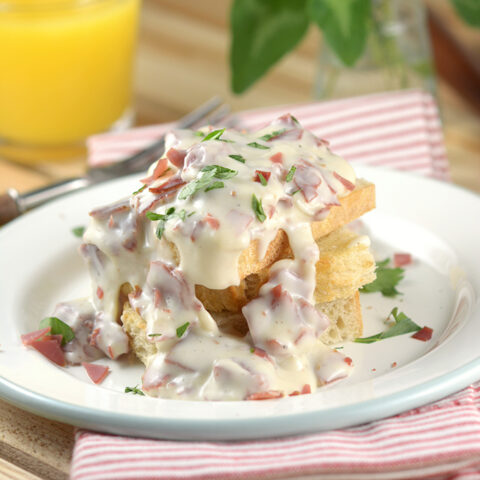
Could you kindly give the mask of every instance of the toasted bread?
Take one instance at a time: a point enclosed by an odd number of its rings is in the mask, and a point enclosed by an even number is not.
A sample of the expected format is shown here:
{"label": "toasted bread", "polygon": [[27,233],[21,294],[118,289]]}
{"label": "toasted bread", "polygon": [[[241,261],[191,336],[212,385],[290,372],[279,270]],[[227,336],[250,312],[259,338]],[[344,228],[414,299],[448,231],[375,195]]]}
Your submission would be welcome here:
{"label": "toasted bread", "polygon": [[[287,235],[283,230],[279,230],[275,238],[270,244],[263,259],[258,258],[257,248],[258,241],[254,240],[247,249],[243,251],[240,257],[238,266],[240,279],[240,284],[231,286],[221,290],[213,290],[201,285],[196,285],[196,295],[209,311],[219,312],[224,310],[236,312],[252,298],[256,296],[261,285],[267,281],[271,265],[281,259],[293,257]],[[355,190],[348,195],[340,199],[341,206],[332,206],[327,217],[322,221],[312,223],[311,228],[314,237],[317,241],[346,224],[354,220],[375,207],[375,189],[373,184],[360,179]],[[337,298],[345,298],[352,295],[360,286],[373,280],[373,270],[368,278],[358,279],[358,284],[350,285],[345,281],[348,274],[344,275],[339,271],[336,277],[337,286],[333,285],[331,289],[325,288],[325,283],[329,282],[329,278],[318,286],[316,293],[316,303],[331,301]],[[331,271],[340,264],[333,260],[333,256],[329,254],[316,268],[321,274],[322,268]],[[370,264],[374,267],[373,259],[370,255],[360,260]],[[337,288],[343,289],[342,293],[336,292]],[[351,255],[348,260],[356,262]],[[343,262],[344,266],[349,262]]]}
{"label": "toasted bread", "polygon": [[[330,318],[331,324],[321,337],[322,341],[326,344],[331,345],[356,338],[362,335],[363,326],[358,290],[353,296],[318,305],[315,306]],[[146,322],[126,301],[121,319],[125,330],[129,336],[132,350],[139,359],[147,366],[150,357],[158,352],[155,342],[148,339],[146,335]],[[245,319],[241,313],[221,312],[212,315],[223,333],[241,337],[248,333],[248,327]]]}
{"label": "toasted bread", "polygon": [[[316,280],[315,303],[324,303],[338,299],[351,297],[360,287],[374,280],[375,263],[367,244],[361,239],[366,237],[360,237],[346,228],[340,228],[316,240],[320,251],[320,258],[316,265]],[[196,285],[196,296],[210,312],[220,312],[224,311],[237,312],[252,299],[256,297],[261,286],[268,280],[269,268],[264,268],[260,271],[249,275],[241,281],[240,285],[221,290],[212,290],[202,286]],[[291,251],[286,258],[292,258]]]}

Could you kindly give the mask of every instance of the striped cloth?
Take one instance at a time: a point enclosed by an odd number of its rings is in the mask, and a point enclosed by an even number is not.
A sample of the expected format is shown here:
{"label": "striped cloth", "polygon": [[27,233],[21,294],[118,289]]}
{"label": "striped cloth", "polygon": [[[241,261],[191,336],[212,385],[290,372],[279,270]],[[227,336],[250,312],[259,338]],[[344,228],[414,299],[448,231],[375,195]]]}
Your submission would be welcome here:
{"label": "striped cloth", "polygon": [[[437,480],[458,479],[465,480],[480,479],[480,382],[460,392],[435,403],[389,418],[352,428],[294,437],[243,442],[179,442],[121,437],[78,430],[74,450],[71,475],[72,480],[201,479],[227,479],[250,480],[257,479],[312,478],[352,480],[429,478]],[[353,163],[402,169],[448,181],[448,166],[443,145],[441,128],[437,108],[431,96],[419,91],[403,91],[313,104],[271,108],[240,113],[237,119],[242,126],[254,129],[267,123],[276,116],[288,111],[297,117],[304,126],[330,142],[333,150]],[[90,164],[97,165],[117,160],[142,148],[163,134],[172,125],[163,125],[136,129],[124,133],[99,135],[89,140]]]}
{"label": "striped cloth", "polygon": [[78,431],[72,462],[71,480],[133,480],[140,479],[185,480],[258,480],[318,478],[336,480],[412,479],[427,478],[439,480],[471,480],[480,478],[480,381],[464,390],[438,402],[393,417],[352,428],[296,437],[244,442],[183,442],[130,438],[83,431]]}

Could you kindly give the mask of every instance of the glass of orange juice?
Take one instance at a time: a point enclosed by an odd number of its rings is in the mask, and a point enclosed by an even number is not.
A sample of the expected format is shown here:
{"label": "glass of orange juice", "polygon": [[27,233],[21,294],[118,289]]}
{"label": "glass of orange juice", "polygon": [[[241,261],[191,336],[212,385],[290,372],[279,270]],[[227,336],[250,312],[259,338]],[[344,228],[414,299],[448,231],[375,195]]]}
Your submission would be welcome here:
{"label": "glass of orange juice", "polygon": [[0,155],[28,161],[62,158],[82,146],[89,135],[129,124],[132,118],[132,67],[136,36],[140,0],[0,0]]}

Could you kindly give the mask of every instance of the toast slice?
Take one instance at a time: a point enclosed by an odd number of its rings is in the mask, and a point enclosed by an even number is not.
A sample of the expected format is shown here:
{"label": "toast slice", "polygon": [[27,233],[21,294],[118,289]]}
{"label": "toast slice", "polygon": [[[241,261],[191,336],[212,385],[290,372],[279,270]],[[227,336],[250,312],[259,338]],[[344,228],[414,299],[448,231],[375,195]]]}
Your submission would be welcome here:
{"label": "toast slice", "polygon": [[[287,258],[293,258],[287,235],[283,230],[279,230],[275,238],[270,244],[264,257],[260,260],[257,253],[258,241],[254,240],[241,254],[238,265],[239,273],[241,280],[239,285],[233,285],[221,290],[210,289],[201,285],[196,285],[195,290],[197,298],[201,301],[208,310],[213,312],[228,311],[238,312],[248,301],[256,296],[260,287],[268,280],[269,269],[276,261]],[[314,238],[318,241],[322,238],[354,220],[375,207],[375,185],[359,178],[356,188],[348,195],[339,199],[341,205],[331,207],[328,215],[324,220],[312,223],[311,227]],[[358,285],[349,285],[345,280],[348,275],[348,270],[344,276],[340,270],[336,278],[338,285],[332,285],[331,290],[322,281],[316,291],[316,302],[321,303],[351,296],[363,284],[368,283],[374,279],[372,271],[368,278],[358,279]],[[340,264],[332,258],[332,248],[331,244],[326,259],[317,266],[317,272],[324,268],[331,271]],[[365,263],[371,262],[372,270],[374,266],[373,259],[370,254],[369,257],[362,257]],[[347,261],[352,261],[354,252],[350,250],[351,254]],[[344,260],[343,265],[349,265]],[[337,289],[343,290],[340,294]]]}
{"label": "toast slice", "polygon": [[[317,305],[319,309],[329,317],[331,323],[327,330],[322,334],[321,339],[326,345],[332,345],[362,336],[363,325],[358,291],[351,297]],[[121,319],[123,326],[129,337],[132,350],[139,359],[147,366],[150,357],[158,353],[156,342],[149,340],[146,335],[146,323],[140,315],[126,301]],[[220,312],[212,315],[222,332],[233,336],[242,337],[248,333],[247,323],[241,312]]]}
{"label": "toast slice", "polygon": [[[315,241],[326,235],[358,218],[367,212],[375,208],[375,185],[362,179],[357,179],[356,188],[349,194],[343,197],[339,198],[340,205],[331,207],[327,216],[323,220],[314,222],[311,225],[312,233]],[[276,236],[269,246],[266,255],[261,259],[258,258],[258,240],[252,241],[247,249],[243,251],[240,257],[238,266],[240,279],[242,279],[253,273],[257,273],[270,266],[278,260],[286,258],[292,258],[292,254],[287,235],[283,230],[279,230]]]}
{"label": "toast slice", "polygon": [[[320,258],[316,265],[316,279],[315,300],[317,304],[350,297],[362,286],[373,281],[375,277],[375,261],[369,250],[369,240],[365,237],[361,237],[346,228],[340,228],[318,239],[317,244],[320,251]],[[269,268],[263,268],[259,272],[250,274],[242,280],[239,286],[234,286],[221,290],[208,289],[202,286],[196,285],[196,296],[204,305],[206,309],[212,312],[239,312],[244,305],[257,296],[260,288],[269,278]],[[292,258],[291,250],[286,258]]]}
{"label": "toast slice", "polygon": [[[331,321],[330,325],[320,338],[326,345],[333,345],[341,342],[348,341],[361,336],[363,331],[363,325],[359,293],[358,289],[353,295],[347,298],[343,298],[324,303],[316,304],[316,308],[327,315]],[[248,326],[244,317],[241,312],[220,312],[212,315],[216,322],[222,332],[236,336],[245,336],[248,332]]]}

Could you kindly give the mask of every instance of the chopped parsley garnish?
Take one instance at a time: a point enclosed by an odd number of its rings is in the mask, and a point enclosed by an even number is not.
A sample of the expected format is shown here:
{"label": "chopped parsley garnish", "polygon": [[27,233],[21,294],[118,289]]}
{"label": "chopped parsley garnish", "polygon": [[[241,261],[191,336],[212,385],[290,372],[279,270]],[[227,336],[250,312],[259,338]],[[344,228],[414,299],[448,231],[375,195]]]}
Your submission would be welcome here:
{"label": "chopped parsley garnish", "polygon": [[247,145],[253,148],[262,149],[270,149],[270,147],[260,144],[256,142],[250,142],[252,143],[248,143]]}
{"label": "chopped parsley garnish", "polygon": [[257,171],[257,175],[260,181],[260,182],[263,186],[267,186],[267,181],[263,174],[261,172]]}
{"label": "chopped parsley garnish", "polygon": [[205,133],[201,131],[197,131],[193,132],[194,135],[198,137],[204,137],[205,135]]}
{"label": "chopped parsley garnish", "polygon": [[242,163],[244,163],[246,162],[245,158],[242,155],[232,154],[228,156],[233,159]]}
{"label": "chopped parsley garnish", "polygon": [[414,322],[402,312],[398,312],[398,307],[394,307],[387,318],[387,322],[392,316],[395,323],[387,330],[372,336],[363,338],[357,338],[353,341],[357,343],[363,343],[370,344],[384,339],[401,335],[421,330],[421,327]]}
{"label": "chopped parsley garnish", "polygon": [[201,140],[202,142],[210,140],[219,140],[221,136],[225,131],[225,128],[221,129],[215,130],[209,133]]}
{"label": "chopped parsley garnish", "polygon": [[381,292],[385,297],[392,297],[401,293],[395,288],[402,279],[403,279],[404,269],[400,268],[391,268],[387,267],[391,259],[388,258],[383,261],[377,263],[376,272],[376,279],[369,284],[363,286],[360,290],[363,293]]}
{"label": "chopped parsley garnish", "polygon": [[152,333],[147,335],[150,337],[157,337],[163,335],[160,333]]}
{"label": "chopped parsley garnish", "polygon": [[214,178],[221,179],[228,179],[233,177],[237,175],[239,173],[235,170],[233,170],[222,166],[216,165],[209,165],[200,170],[203,172],[209,172],[213,170],[215,172],[214,177]]}
{"label": "chopped parsley garnish", "polygon": [[255,352],[255,348],[253,347],[251,347],[250,350],[251,353],[254,353]]}
{"label": "chopped parsley garnish", "polygon": [[262,206],[261,200],[258,200],[254,193],[252,196],[252,208],[255,213],[256,217],[260,222],[264,222],[266,220],[266,216]]}
{"label": "chopped parsley garnish", "polygon": [[229,179],[238,174],[238,172],[228,168],[217,165],[210,165],[201,169],[201,176],[187,184],[180,192],[178,196],[179,200],[185,199],[193,195],[197,192],[203,190],[206,192],[210,190],[224,187],[223,182],[213,182],[213,178],[220,179]]}
{"label": "chopped parsley garnish", "polygon": [[135,386],[136,387],[125,387],[124,393],[131,393],[139,395],[145,396],[144,392]]}
{"label": "chopped parsley garnish", "polygon": [[292,166],[287,174],[286,178],[285,179],[286,182],[290,182],[293,178],[296,171],[296,167],[294,166]]}
{"label": "chopped parsley garnish", "polygon": [[208,187],[214,177],[215,171],[213,170],[208,172],[204,172],[202,176],[192,181],[185,186],[180,192],[178,196],[179,200],[185,199],[193,195],[198,191],[202,190]]}
{"label": "chopped parsley garnish", "polygon": [[133,195],[137,195],[138,194],[147,188],[147,184],[144,184],[144,185],[134,192],[133,191]]}
{"label": "chopped parsley garnish", "polygon": [[211,183],[205,190],[205,192],[207,192],[211,190],[216,189],[223,188],[224,186],[224,182],[218,181]]}
{"label": "chopped parsley garnish", "polygon": [[39,325],[41,329],[49,327],[51,328],[50,335],[62,335],[62,346],[69,342],[73,340],[75,336],[74,332],[71,327],[58,318],[56,317],[47,317],[42,319]]}
{"label": "chopped parsley garnish", "polygon": [[300,125],[300,123],[296,117],[290,114],[291,119],[293,120],[296,125]]}
{"label": "chopped parsley garnish", "polygon": [[177,212],[175,211],[175,207],[170,207],[165,214],[160,214],[150,211],[146,212],[146,217],[150,220],[159,222],[156,229],[156,235],[158,239],[162,238],[165,228],[166,222],[173,218],[180,218],[183,222],[187,215],[185,210],[183,209]]}
{"label": "chopped parsley garnish", "polygon": [[264,135],[258,139],[265,141],[268,141],[277,137],[285,132],[288,129],[284,128],[283,129],[275,131],[269,134]]}
{"label": "chopped parsley garnish", "polygon": [[181,338],[187,329],[190,324],[190,322],[186,322],[186,323],[182,325],[176,329],[176,334],[178,338]]}
{"label": "chopped parsley garnish", "polygon": [[219,138],[218,140],[226,143],[235,143],[235,141],[228,139],[223,138]]}
{"label": "chopped parsley garnish", "polygon": [[75,236],[80,238],[82,237],[84,233],[86,228],[83,226],[80,226],[72,228],[72,232]]}
{"label": "chopped parsley garnish", "polygon": [[299,192],[301,189],[298,189],[294,191],[291,193],[291,197],[292,196]]}

